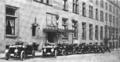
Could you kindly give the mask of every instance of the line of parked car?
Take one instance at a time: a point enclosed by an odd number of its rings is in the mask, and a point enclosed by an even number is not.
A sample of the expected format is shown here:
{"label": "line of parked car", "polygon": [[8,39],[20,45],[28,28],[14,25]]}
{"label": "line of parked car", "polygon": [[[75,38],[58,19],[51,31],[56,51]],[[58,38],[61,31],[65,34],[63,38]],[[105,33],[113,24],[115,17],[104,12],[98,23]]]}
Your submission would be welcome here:
{"label": "line of parked car", "polygon": [[[68,55],[73,54],[77,54],[81,53],[79,54],[94,53],[105,53],[106,51],[111,52],[109,48],[109,47],[102,45],[98,45],[97,43],[95,44],[90,44],[92,43],[88,44],[83,43],[78,45],[79,44],[57,44],[57,45],[53,43],[48,43],[50,44],[45,44],[42,49],[42,57],[48,56],[52,56],[56,58],[58,55]],[[19,59],[23,60],[29,55],[31,55],[34,59],[35,55],[35,51],[38,50],[35,48],[39,46],[34,43],[30,45],[24,42],[17,42],[13,45],[6,45],[5,55],[5,59],[8,60],[10,58],[21,58]]]}

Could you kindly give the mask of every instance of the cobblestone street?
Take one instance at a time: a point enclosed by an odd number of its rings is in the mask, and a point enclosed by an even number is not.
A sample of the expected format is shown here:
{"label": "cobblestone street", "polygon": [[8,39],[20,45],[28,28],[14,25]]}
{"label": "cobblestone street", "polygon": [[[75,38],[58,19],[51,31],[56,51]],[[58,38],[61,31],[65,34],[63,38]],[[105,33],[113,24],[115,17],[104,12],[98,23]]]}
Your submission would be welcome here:
{"label": "cobblestone street", "polygon": [[120,60],[120,50],[117,50],[113,51],[110,53],[107,52],[103,54],[99,53],[100,54],[77,54],[73,55],[61,56],[57,56],[57,58],[51,57],[47,57],[43,58],[42,59],[41,54],[36,54],[36,57],[34,58],[28,58],[23,61],[21,61],[21,60],[16,58],[12,58],[8,60],[5,60],[3,56],[0,58],[0,62],[119,62]]}

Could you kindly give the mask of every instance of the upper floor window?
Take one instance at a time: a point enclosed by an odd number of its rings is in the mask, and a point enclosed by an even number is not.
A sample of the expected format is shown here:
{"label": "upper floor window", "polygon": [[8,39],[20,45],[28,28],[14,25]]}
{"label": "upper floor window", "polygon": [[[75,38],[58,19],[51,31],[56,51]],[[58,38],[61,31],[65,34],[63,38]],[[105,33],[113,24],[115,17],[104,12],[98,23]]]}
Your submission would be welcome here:
{"label": "upper floor window", "polygon": [[106,10],[108,10],[108,5],[106,1],[105,6]]}
{"label": "upper floor window", "polygon": [[109,21],[112,22],[112,16],[113,15],[109,14]]}
{"label": "upper floor window", "polygon": [[93,38],[93,25],[91,23],[89,26],[89,39],[92,40]]}
{"label": "upper floor window", "polygon": [[[67,21],[68,19],[67,18],[63,18],[62,21],[62,25],[63,29],[67,29]],[[62,32],[63,38],[67,38],[67,36],[68,36],[66,32],[64,32],[63,34]]]}
{"label": "upper floor window", "polygon": [[75,38],[79,37],[77,36],[78,32],[77,29],[78,25],[77,27],[77,21],[73,20],[72,23],[72,29],[74,30],[73,37]]}
{"label": "upper floor window", "polygon": [[103,11],[100,11],[100,21],[104,22],[102,21],[104,21],[104,16]]}
{"label": "upper floor window", "polygon": [[52,5],[52,0],[34,0],[34,1],[46,4],[47,5]]}
{"label": "upper floor window", "polygon": [[100,0],[100,5],[103,9],[104,7],[104,1],[102,0]]}
{"label": "upper floor window", "polygon": [[113,6],[109,5],[109,11],[112,12],[112,7]]}
{"label": "upper floor window", "polygon": [[86,16],[86,3],[83,2],[82,5],[82,15],[85,16]]}
{"label": "upper floor window", "polygon": [[83,22],[82,25],[82,39],[86,39],[86,23]]}
{"label": "upper floor window", "polygon": [[98,25],[96,25],[95,28],[95,39],[98,40]]}
{"label": "upper floor window", "polygon": [[63,10],[68,10],[68,4],[67,0],[63,0]]}
{"label": "upper floor window", "polygon": [[89,17],[92,18],[93,18],[93,6],[90,6],[89,4]]}
{"label": "upper floor window", "polygon": [[73,13],[74,13],[78,14],[79,12],[79,6],[78,2],[79,4],[78,0],[73,0]]}
{"label": "upper floor window", "polygon": [[56,15],[51,13],[46,13],[46,25],[49,26],[57,26],[56,21],[57,23]]}
{"label": "upper floor window", "polygon": [[100,39],[103,40],[103,27],[101,25],[101,27],[100,30],[101,28],[100,33]]}
{"label": "upper floor window", "polygon": [[96,5],[98,5],[98,0],[96,0]]}
{"label": "upper floor window", "polygon": [[96,20],[98,20],[98,9],[96,7]]}
{"label": "upper floor window", "polygon": [[108,21],[108,15],[109,14],[105,13],[105,20]]}
{"label": "upper floor window", "polygon": [[116,9],[116,15],[118,15],[118,9]]}
{"label": "upper floor window", "polygon": [[15,31],[17,31],[16,28],[17,28],[16,24],[18,21],[17,22],[18,15],[17,17],[18,13],[17,12],[18,8],[11,6],[6,6],[6,17],[5,15],[6,19],[6,34],[9,35],[15,35]]}
{"label": "upper floor window", "polygon": [[113,12],[115,15],[115,7],[113,7]]}

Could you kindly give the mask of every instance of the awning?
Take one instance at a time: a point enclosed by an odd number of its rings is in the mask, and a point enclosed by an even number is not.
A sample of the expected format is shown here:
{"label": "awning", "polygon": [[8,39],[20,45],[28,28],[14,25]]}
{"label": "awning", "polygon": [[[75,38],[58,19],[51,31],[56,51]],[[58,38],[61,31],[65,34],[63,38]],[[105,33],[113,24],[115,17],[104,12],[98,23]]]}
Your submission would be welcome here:
{"label": "awning", "polygon": [[67,32],[73,32],[75,31],[71,29],[67,29],[57,28],[43,28],[43,31],[46,32],[60,32],[58,33]]}

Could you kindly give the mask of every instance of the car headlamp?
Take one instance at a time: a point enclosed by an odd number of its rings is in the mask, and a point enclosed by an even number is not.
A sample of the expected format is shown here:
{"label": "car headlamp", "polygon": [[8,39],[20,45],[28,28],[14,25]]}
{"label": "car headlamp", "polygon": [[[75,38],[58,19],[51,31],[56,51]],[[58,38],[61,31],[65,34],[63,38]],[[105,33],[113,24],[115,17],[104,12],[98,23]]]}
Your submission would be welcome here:
{"label": "car headlamp", "polygon": [[54,50],[55,49],[51,49],[52,53]]}
{"label": "car headlamp", "polygon": [[44,49],[44,52],[46,52],[46,49]]}
{"label": "car headlamp", "polygon": [[17,53],[18,51],[18,49],[15,49],[14,52]]}
{"label": "car headlamp", "polygon": [[10,50],[6,49],[5,52],[6,53]]}

